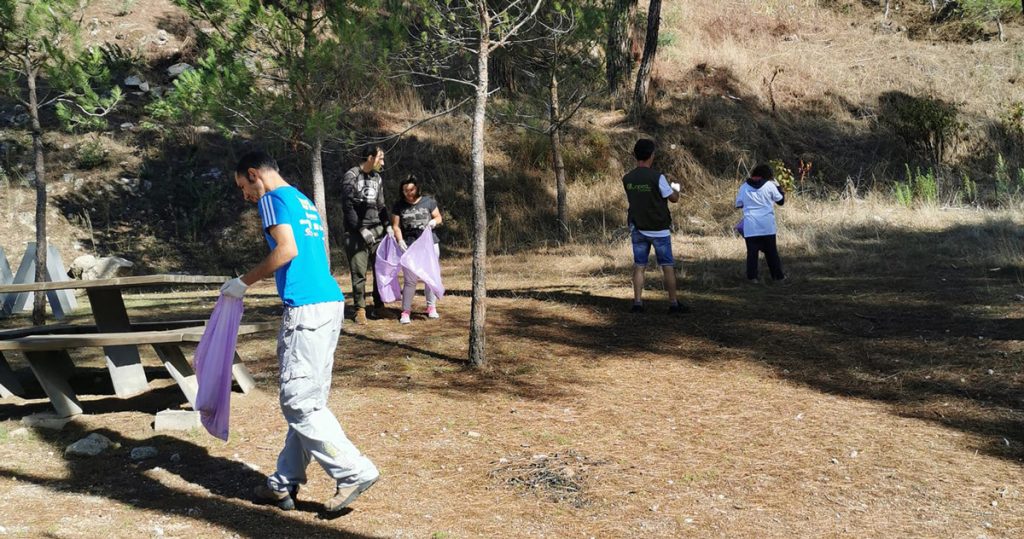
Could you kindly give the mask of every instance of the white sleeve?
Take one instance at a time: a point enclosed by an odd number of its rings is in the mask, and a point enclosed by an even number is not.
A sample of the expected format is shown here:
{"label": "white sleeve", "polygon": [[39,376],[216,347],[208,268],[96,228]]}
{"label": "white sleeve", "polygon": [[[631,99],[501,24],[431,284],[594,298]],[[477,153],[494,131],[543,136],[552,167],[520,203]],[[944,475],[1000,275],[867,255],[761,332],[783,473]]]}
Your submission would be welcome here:
{"label": "white sleeve", "polygon": [[664,175],[661,175],[659,179],[659,189],[662,197],[667,198],[672,195],[675,191],[671,187],[667,179]]}
{"label": "white sleeve", "polygon": [[783,196],[774,182],[770,182],[769,184],[771,187],[770,193],[773,201],[777,202],[783,199]]}

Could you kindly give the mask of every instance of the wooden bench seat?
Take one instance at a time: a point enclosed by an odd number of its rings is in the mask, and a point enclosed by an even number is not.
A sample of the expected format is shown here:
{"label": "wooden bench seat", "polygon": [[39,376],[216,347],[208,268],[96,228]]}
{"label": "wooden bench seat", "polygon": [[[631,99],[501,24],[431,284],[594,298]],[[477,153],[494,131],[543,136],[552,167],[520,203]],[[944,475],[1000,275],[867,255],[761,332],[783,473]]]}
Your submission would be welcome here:
{"label": "wooden bench seat", "polygon": [[[194,372],[181,349],[183,345],[199,342],[205,329],[205,322],[184,321],[180,322],[157,322],[132,325],[133,332],[113,333],[97,333],[94,326],[79,326],[65,327],[61,333],[44,333],[38,330],[34,335],[27,327],[18,337],[10,337],[12,332],[3,335],[6,339],[0,341],[0,390],[7,386],[7,393],[14,393],[20,386],[2,355],[2,351],[21,351],[25,356],[31,369],[60,415],[70,416],[82,413],[82,408],[68,381],[75,368],[67,351],[75,348],[151,345],[190,403],[194,408],[198,387]],[[248,393],[256,383],[235,352],[233,375],[244,393]],[[275,329],[276,324],[272,322],[240,324],[239,335],[251,334]],[[41,326],[40,330],[59,326]],[[153,329],[180,326],[170,329]],[[192,322],[191,326],[182,324]]]}

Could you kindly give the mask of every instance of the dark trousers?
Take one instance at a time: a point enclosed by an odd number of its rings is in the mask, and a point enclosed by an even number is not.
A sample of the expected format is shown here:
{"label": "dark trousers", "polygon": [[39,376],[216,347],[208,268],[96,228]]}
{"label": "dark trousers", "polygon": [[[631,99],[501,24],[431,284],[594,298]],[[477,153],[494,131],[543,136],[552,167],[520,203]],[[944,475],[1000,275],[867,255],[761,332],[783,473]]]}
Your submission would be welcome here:
{"label": "dark trousers", "polygon": [[758,264],[759,252],[764,252],[772,279],[777,280],[781,280],[785,277],[783,271],[776,243],[776,235],[761,236],[746,237],[745,240],[747,250],[746,271],[748,279],[756,279],[758,275]]}
{"label": "dark trousers", "polygon": [[[352,296],[354,307],[359,308],[366,308],[365,289],[368,272],[373,274],[375,265],[375,254],[379,241],[369,246],[359,234],[346,234],[345,246],[350,268],[352,285]],[[374,306],[378,308],[384,305],[381,299],[376,278],[373,278],[372,295]]]}

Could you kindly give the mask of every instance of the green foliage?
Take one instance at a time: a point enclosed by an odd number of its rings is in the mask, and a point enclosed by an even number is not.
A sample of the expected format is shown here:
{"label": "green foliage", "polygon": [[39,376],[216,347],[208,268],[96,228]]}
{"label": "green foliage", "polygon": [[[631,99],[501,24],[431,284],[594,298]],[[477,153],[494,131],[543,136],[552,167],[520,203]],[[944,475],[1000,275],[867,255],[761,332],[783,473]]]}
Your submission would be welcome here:
{"label": "green foliage", "polygon": [[992,20],[1006,20],[1021,12],[1021,5],[1019,0],[960,0],[959,3],[961,8],[966,16]]}
{"label": "green foliage", "polygon": [[1000,115],[1000,122],[1007,133],[1009,133],[1019,138],[1024,137],[1024,101],[1017,100],[1008,104],[1005,111]]}
{"label": "green foliage", "polygon": [[46,0],[42,1],[0,0],[0,91],[23,103],[29,102],[27,83],[30,70],[34,77],[44,76],[48,91],[58,93],[57,98],[43,103],[56,103],[56,114],[66,129],[99,128],[106,124],[103,119],[122,99],[120,89],[115,86],[102,96],[96,90],[110,86],[110,72],[104,62],[102,53],[97,49],[81,49],[79,41],[79,24],[84,3],[77,0]]}
{"label": "green foliage", "polygon": [[135,0],[121,0],[121,4],[118,9],[114,14],[115,16],[120,17],[126,16],[132,12],[131,9],[135,2]]}
{"label": "green foliage", "polygon": [[898,204],[909,208],[913,202],[913,193],[911,185],[909,183],[899,182],[894,183],[894,198]]}
{"label": "green foliage", "polygon": [[997,154],[993,176],[996,192],[996,197],[999,202],[1003,202],[1010,201],[1017,193],[1009,168],[1002,154]]}
{"label": "green foliage", "polygon": [[894,183],[894,198],[898,204],[909,207],[916,201],[928,205],[935,204],[938,200],[938,182],[934,171],[930,169],[922,171],[919,167],[912,172],[909,164],[905,164],[905,181]]}
{"label": "green foliage", "polygon": [[87,170],[96,168],[105,165],[109,162],[109,151],[98,136],[82,144],[76,151],[76,166],[82,170]]}
{"label": "green foliage", "polygon": [[966,126],[958,119],[959,113],[957,105],[931,96],[919,97],[911,96],[901,92],[895,91],[884,94],[880,99],[882,106],[881,122],[886,125],[909,146],[921,152],[923,156],[936,165],[941,164],[949,148],[959,141]]}
{"label": "green foliage", "polygon": [[148,108],[156,121],[186,123],[201,121],[215,124],[223,133],[235,133],[241,128],[258,130],[291,144],[312,147],[312,141],[336,135],[348,111],[357,103],[372,95],[375,78],[370,75],[385,64],[381,61],[386,51],[372,32],[394,23],[376,15],[377,0],[325,3],[294,0],[259,2],[248,0],[175,0],[194,20],[203,21],[217,28],[217,32],[199,33],[203,55],[196,69],[178,77],[170,94]]}
{"label": "green foliage", "polygon": [[977,183],[971,179],[967,173],[963,173],[962,181],[961,200],[972,205],[978,201],[978,192]]}
{"label": "green foliage", "polygon": [[768,162],[772,169],[775,179],[786,193],[790,193],[794,191],[796,182],[793,174],[781,159],[775,159]]}

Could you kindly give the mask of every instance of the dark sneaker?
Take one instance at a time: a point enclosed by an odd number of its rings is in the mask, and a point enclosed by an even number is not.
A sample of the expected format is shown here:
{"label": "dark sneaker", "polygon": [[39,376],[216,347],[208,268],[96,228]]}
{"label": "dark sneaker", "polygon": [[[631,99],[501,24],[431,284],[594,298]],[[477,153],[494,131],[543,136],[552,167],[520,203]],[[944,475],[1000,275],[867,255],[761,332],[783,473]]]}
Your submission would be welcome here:
{"label": "dark sneaker", "polygon": [[338,487],[334,496],[325,502],[325,509],[329,512],[337,512],[347,507],[352,503],[363,493],[375,484],[378,478],[375,478],[370,480],[345,487]]}
{"label": "dark sneaker", "polygon": [[690,312],[690,308],[683,304],[679,303],[679,304],[669,306],[668,311],[669,314],[682,314]]}
{"label": "dark sneaker", "polygon": [[295,510],[295,502],[294,497],[298,491],[298,486],[291,487],[292,489],[284,491],[277,491],[272,489],[265,484],[261,484],[254,488],[254,493],[257,503],[272,504],[285,511]]}
{"label": "dark sneaker", "polygon": [[644,306],[641,304],[633,304],[630,310],[630,313],[640,313],[644,312]]}

